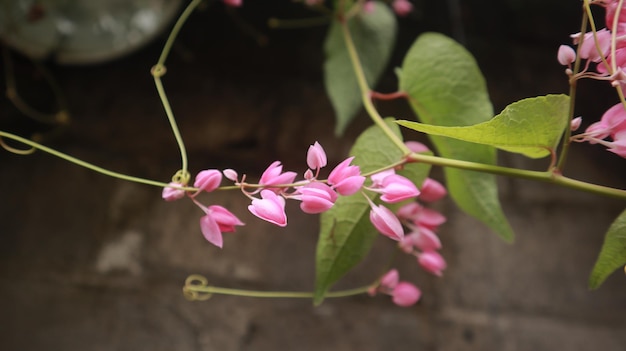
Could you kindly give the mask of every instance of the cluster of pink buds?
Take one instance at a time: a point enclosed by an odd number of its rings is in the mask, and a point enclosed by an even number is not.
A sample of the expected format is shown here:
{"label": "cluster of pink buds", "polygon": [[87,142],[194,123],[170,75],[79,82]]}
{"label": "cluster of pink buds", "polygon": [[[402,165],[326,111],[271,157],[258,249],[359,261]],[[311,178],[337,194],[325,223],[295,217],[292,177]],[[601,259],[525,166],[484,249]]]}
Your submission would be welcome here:
{"label": "cluster of pink buds", "polygon": [[[573,45],[579,45],[578,52],[580,59],[585,60],[584,68],[572,78],[574,79],[587,78],[610,81],[613,86],[623,90],[626,86],[626,2],[620,9],[618,0],[596,0],[591,3],[604,7],[606,11],[605,20],[606,28],[593,32],[572,34]],[[608,150],[622,157],[626,157],[626,106],[623,101],[606,110],[600,121],[589,126],[584,133],[573,136],[571,140],[578,142],[587,142],[606,146]],[[572,75],[572,63],[576,61],[577,55],[573,48],[562,44],[559,48],[557,58],[560,63],[568,67],[566,71],[568,75]],[[577,130],[581,123],[581,117],[572,120],[571,130]],[[591,65],[595,66],[595,72],[590,71]],[[615,37],[615,44],[613,47],[613,37]]]}
{"label": "cluster of pink buds", "polygon": [[375,286],[369,289],[368,294],[371,296],[375,296],[378,292],[392,296],[392,300],[397,306],[408,307],[413,305],[421,298],[421,291],[414,284],[404,281],[399,281],[399,274],[396,269],[392,269],[381,278],[378,286]]}

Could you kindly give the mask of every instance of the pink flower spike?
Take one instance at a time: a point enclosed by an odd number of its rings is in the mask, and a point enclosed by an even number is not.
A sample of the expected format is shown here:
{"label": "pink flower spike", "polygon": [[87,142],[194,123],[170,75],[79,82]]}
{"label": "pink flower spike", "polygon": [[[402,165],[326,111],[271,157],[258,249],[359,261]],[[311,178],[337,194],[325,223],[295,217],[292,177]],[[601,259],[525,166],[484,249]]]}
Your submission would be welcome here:
{"label": "pink flower spike", "polygon": [[374,226],[379,232],[388,237],[394,240],[399,241],[404,237],[404,232],[401,224],[398,218],[394,215],[392,211],[381,205],[377,206],[370,201],[371,210],[370,213],[370,220]]}
{"label": "pink flower spike", "polygon": [[396,269],[392,269],[386,273],[381,279],[380,282],[380,286],[387,289],[391,290],[396,287],[399,281],[399,274],[397,270]]}
{"label": "pink flower spike", "polygon": [[569,46],[565,45],[561,45],[558,50],[558,52],[557,57],[558,61],[561,65],[568,66],[575,61],[576,57],[576,53],[575,53],[574,49]]}
{"label": "pink flower spike", "polygon": [[238,174],[235,170],[231,169],[226,169],[221,173],[228,179],[234,182],[238,182]]}
{"label": "pink flower spike", "polygon": [[213,169],[209,170],[206,170],[199,172],[194,183],[194,187],[198,188],[207,192],[210,192],[218,188],[221,182],[222,178],[222,174],[220,171]]}
{"label": "pink flower spike", "polygon": [[316,141],[314,144],[309,147],[307,154],[307,164],[310,169],[315,170],[325,167],[327,164],[327,157],[324,150],[320,144]]}
{"label": "pink flower spike", "polygon": [[185,190],[174,188],[177,187],[182,187],[185,185],[178,183],[174,182],[170,182],[167,187],[164,187],[162,193],[162,197],[165,201],[169,201],[168,202],[177,200],[185,196]]}
{"label": "pink flower spike", "polygon": [[337,198],[337,194],[326,184],[319,182],[312,182],[297,189],[297,193],[296,198],[302,201],[300,205],[303,212],[310,214],[315,214],[325,212],[333,206]]}
{"label": "pink flower spike", "polygon": [[351,166],[350,164],[355,157],[350,157],[335,167],[329,175],[328,182],[338,193],[345,196],[354,194],[362,187],[366,177],[360,176],[360,168],[357,166]]}
{"label": "pink flower spike", "polygon": [[243,2],[243,0],[223,0],[223,1],[227,6],[234,7],[241,7]]}
{"label": "pink flower spike", "polygon": [[442,272],[446,267],[446,263],[442,256],[438,252],[434,251],[427,251],[418,255],[418,263],[427,271],[437,276],[442,276]]}
{"label": "pink flower spike", "polygon": [[401,17],[407,16],[412,10],[413,9],[413,5],[407,0],[394,0],[392,4],[393,9],[396,14]]}
{"label": "pink flower spike", "polygon": [[420,192],[410,180],[404,177],[399,175],[394,174],[386,177],[383,181],[382,187],[379,191],[382,193],[381,200],[382,200],[388,203],[395,203],[411,198],[418,196]]}
{"label": "pink flower spike", "polygon": [[395,287],[391,293],[392,297],[392,301],[397,305],[403,307],[408,307],[413,305],[420,299],[421,295],[421,291],[414,285],[410,283],[402,281],[398,283]]}
{"label": "pink flower spike", "polygon": [[[280,161],[275,161],[264,171],[259,182],[261,185],[268,186],[286,184],[294,183],[293,182],[297,174],[294,172],[282,172],[283,168]],[[270,189],[270,187],[267,188]]]}
{"label": "pink flower spike", "polygon": [[447,190],[442,184],[435,180],[431,178],[426,178],[422,185],[420,194],[418,199],[428,202],[434,202],[441,199],[447,195]]}
{"label": "pink flower spike", "polygon": [[262,199],[256,198],[252,200],[252,204],[248,206],[249,211],[254,215],[264,220],[284,228],[287,224],[287,219],[284,208],[285,206],[285,200],[270,190],[265,189],[260,192]]}

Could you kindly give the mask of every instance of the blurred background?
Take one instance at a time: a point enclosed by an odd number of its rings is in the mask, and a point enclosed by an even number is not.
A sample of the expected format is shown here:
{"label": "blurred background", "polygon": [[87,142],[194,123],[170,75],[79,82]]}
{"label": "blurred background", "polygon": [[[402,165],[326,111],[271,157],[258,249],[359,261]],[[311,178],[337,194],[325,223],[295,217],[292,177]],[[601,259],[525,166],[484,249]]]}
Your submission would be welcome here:
{"label": "blurred background", "polygon": [[[518,179],[500,179],[501,200],[518,237],[513,245],[504,243],[480,223],[458,211],[450,199],[437,204],[449,221],[439,230],[448,267],[441,279],[424,273],[409,256],[396,260],[402,277],[417,284],[424,293],[419,305],[409,308],[396,307],[386,296],[329,299],[316,309],[309,300],[267,300],[221,296],[202,302],[185,301],[181,289],[187,275],[201,273],[214,285],[263,290],[313,290],[318,217],[302,214],[295,203],[287,206],[290,225],[283,229],[258,221],[246,211],[248,200],[237,192],[214,192],[203,201],[228,207],[248,224],[225,238],[224,250],[217,249],[204,240],[197,225],[202,212],[189,201],[164,203],[160,189],[106,177],[40,152],[24,157],[0,151],[0,350],[222,350],[500,350],[623,350],[626,343],[626,279],[617,272],[597,291],[587,290],[587,279],[610,223],[624,208],[623,202]],[[16,88],[20,98],[43,114],[24,113],[15,99],[0,98],[0,129],[36,139],[53,148],[111,170],[166,182],[180,167],[180,156],[150,75],[174,20],[184,4],[164,1],[110,1],[111,7],[73,6],[71,1],[48,2],[1,0],[0,25],[5,53],[1,60],[3,89]],[[324,26],[301,29],[268,29],[268,18],[305,18],[314,14],[299,3],[283,0],[245,1],[240,9],[227,8],[219,1],[207,2],[189,18],[169,56],[163,81],[188,149],[191,173],[208,168],[233,168],[255,179],[273,160],[281,160],[287,169],[303,173],[307,147],[317,140],[325,147],[332,165],[344,159],[357,135],[371,123],[365,114],[358,115],[343,137],[334,137],[334,114],[324,91],[322,76]],[[398,87],[393,71],[417,36],[426,31],[442,32],[459,40],[474,54],[485,75],[496,113],[520,98],[568,91],[567,79],[556,59],[556,51],[580,26],[580,1],[414,1],[415,12],[400,20],[400,33],[389,68],[376,90],[390,93]],[[565,173],[574,178],[625,188],[624,160],[598,146],[574,145]],[[579,112],[590,124],[618,100],[607,84],[585,81],[579,84]],[[370,283],[395,247],[390,241],[378,239],[370,257],[338,284],[339,289]],[[413,114],[404,101],[379,102],[381,114],[411,119]],[[544,170],[547,164],[500,153],[502,165]],[[51,18],[64,15],[63,25],[47,27]],[[435,168],[433,176],[441,180],[441,171]],[[416,133],[406,137],[426,141]],[[54,115],[62,107],[68,114]]]}

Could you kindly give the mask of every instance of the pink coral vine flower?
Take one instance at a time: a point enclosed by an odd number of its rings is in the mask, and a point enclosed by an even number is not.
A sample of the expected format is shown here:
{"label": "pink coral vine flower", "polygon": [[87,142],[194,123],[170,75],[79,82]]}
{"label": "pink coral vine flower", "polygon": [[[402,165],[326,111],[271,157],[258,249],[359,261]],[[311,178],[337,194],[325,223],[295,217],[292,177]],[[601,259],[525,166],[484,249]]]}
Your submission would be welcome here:
{"label": "pink coral vine flower", "polygon": [[388,237],[399,242],[404,236],[404,231],[401,223],[391,210],[381,205],[376,205],[368,199],[371,208],[370,213],[370,221],[379,232]]}
{"label": "pink coral vine flower", "polygon": [[355,157],[350,157],[339,164],[332,170],[328,177],[328,183],[340,194],[345,196],[354,194],[361,189],[365,180],[365,177],[361,175],[359,166],[349,165]]}
{"label": "pink coral vine flower", "polygon": [[408,179],[402,176],[395,174],[385,177],[382,182],[381,188],[373,191],[380,192],[382,195],[380,199],[388,203],[396,203],[408,199],[416,197],[421,193],[414,184]]}
{"label": "pink coral vine flower", "polygon": [[231,7],[241,7],[243,3],[243,0],[223,0],[224,4]]}
{"label": "pink coral vine flower", "polygon": [[427,271],[437,276],[442,276],[442,271],[447,267],[446,263],[444,259],[438,252],[434,251],[426,251],[417,255],[417,259],[419,264]]}
{"label": "pink coral vine flower", "polygon": [[394,288],[391,293],[392,300],[395,304],[401,307],[409,307],[415,304],[420,299],[421,295],[421,291],[415,285],[404,281],[400,281]]}
{"label": "pink coral vine flower", "polygon": [[211,192],[219,187],[222,179],[222,174],[219,170],[211,169],[209,170],[204,170],[198,173],[194,183],[194,187],[199,188],[199,189],[207,192]]}
{"label": "pink coral vine flower", "polygon": [[428,202],[434,202],[439,200],[447,195],[447,190],[442,184],[435,180],[431,178],[426,178],[422,184],[421,190],[418,198],[423,201]]}
{"label": "pink coral vine flower", "polygon": [[217,205],[213,205],[202,209],[205,211],[206,215],[200,218],[200,227],[205,239],[217,247],[222,248],[223,244],[223,240],[222,233],[227,232],[235,232],[235,226],[240,226],[245,225],[237,217],[225,208]]}
{"label": "pink coral vine flower", "polygon": [[332,207],[337,199],[337,194],[332,188],[325,184],[320,182],[313,182],[300,187],[296,190],[296,194],[292,197],[302,201],[300,205],[303,212],[310,214],[315,214],[324,212]]}
{"label": "pink coral vine flower", "polygon": [[174,201],[180,199],[185,196],[185,190],[181,189],[178,188],[180,187],[184,187],[184,185],[180,183],[174,182],[170,182],[167,186],[163,188],[162,194],[162,198],[166,201],[171,202],[169,201]]}
{"label": "pink coral vine flower", "polygon": [[307,163],[308,167],[312,170],[319,170],[327,165],[327,157],[325,152],[321,145],[317,141],[309,147],[307,154]]}
{"label": "pink coral vine flower", "polygon": [[565,45],[561,45],[558,50],[557,57],[558,62],[562,65],[564,66],[568,66],[575,61],[576,57],[576,55],[575,51],[572,47]]}
{"label": "pink coral vine flower", "polygon": [[413,9],[413,5],[407,0],[394,0],[392,3],[392,7],[394,11],[398,16],[403,17],[407,16]]}
{"label": "pink coral vine flower", "polygon": [[293,182],[297,174],[294,172],[282,172],[283,168],[280,161],[275,161],[264,171],[260,179],[259,183],[269,189],[276,190],[276,192],[280,192],[280,189],[269,187],[271,186],[294,183]]}
{"label": "pink coral vine flower", "polygon": [[254,198],[248,208],[251,213],[259,218],[284,228],[287,224],[287,219],[284,208],[285,206],[285,199],[270,190],[265,189],[260,192],[261,198],[262,199]]}

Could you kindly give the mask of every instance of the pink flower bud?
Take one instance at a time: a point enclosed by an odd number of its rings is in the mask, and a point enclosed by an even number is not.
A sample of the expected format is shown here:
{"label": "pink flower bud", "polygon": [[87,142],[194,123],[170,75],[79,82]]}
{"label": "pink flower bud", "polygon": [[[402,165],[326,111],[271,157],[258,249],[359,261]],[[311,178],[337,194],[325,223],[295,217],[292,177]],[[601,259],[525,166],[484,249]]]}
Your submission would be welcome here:
{"label": "pink flower bud", "polygon": [[370,220],[374,226],[379,232],[388,237],[394,240],[398,241],[402,239],[404,235],[404,232],[401,223],[391,210],[383,206],[376,206],[370,201],[371,210],[370,213]]}
{"label": "pink flower bud", "polygon": [[392,4],[393,9],[396,14],[401,17],[407,16],[412,10],[413,9],[413,5],[407,0],[394,0]]}
{"label": "pink flower bud", "polygon": [[557,57],[558,61],[561,65],[568,66],[575,61],[576,57],[576,53],[572,47],[565,45],[561,45],[558,50]]}
{"label": "pink flower bud", "polygon": [[363,7],[363,11],[368,14],[372,13],[375,10],[374,1],[370,0],[368,0],[364,3]]}
{"label": "pink flower bud", "polygon": [[442,198],[447,195],[447,190],[442,184],[435,180],[431,178],[426,178],[422,185],[421,192],[418,199],[428,202],[433,202],[438,200]]}
{"label": "pink flower bud", "polygon": [[174,201],[179,199],[185,196],[185,190],[174,188],[177,187],[182,187],[185,185],[178,183],[174,182],[170,182],[167,187],[164,187],[162,193],[162,198],[166,201]]}
{"label": "pink flower bud", "polygon": [[351,166],[350,164],[354,157],[350,157],[334,168],[329,175],[328,182],[338,193],[345,196],[354,194],[361,188],[366,178],[360,175],[360,168],[357,166]]}
{"label": "pink flower bud", "polygon": [[284,228],[287,224],[287,220],[284,208],[285,206],[285,200],[270,190],[265,189],[260,192],[262,199],[257,198],[253,199],[251,205],[248,206],[249,211],[256,216],[264,220]]}
{"label": "pink flower bud", "polygon": [[392,301],[397,305],[403,307],[408,307],[413,305],[420,299],[421,295],[421,291],[414,285],[410,283],[402,281],[398,283],[393,290],[391,294],[392,296]]}
{"label": "pink flower bud", "polygon": [[440,240],[438,236],[431,230],[425,227],[420,227],[418,231],[411,233],[412,244],[417,248],[422,251],[432,251],[441,249],[442,245]]}
{"label": "pink flower bud", "polygon": [[427,251],[418,255],[418,263],[427,271],[435,275],[440,276],[442,275],[442,271],[446,268],[446,263],[442,256],[438,252],[434,251]]}
{"label": "pink flower bud", "polygon": [[307,164],[310,169],[314,170],[322,168],[327,165],[327,157],[324,150],[320,144],[316,141],[314,144],[309,147],[307,154]]}
{"label": "pink flower bud", "polygon": [[213,169],[209,170],[206,170],[199,172],[194,183],[194,187],[198,188],[207,192],[210,192],[218,188],[220,184],[222,179],[222,175],[220,171]]}
{"label": "pink flower bud", "polygon": [[376,191],[382,193],[381,200],[382,200],[388,203],[395,203],[418,196],[420,192],[410,180],[400,175],[393,174],[383,179],[382,188]]}
{"label": "pink flower bud", "polygon": [[570,125],[570,129],[571,131],[575,131],[579,129],[581,125],[582,121],[582,117],[577,117],[573,119],[572,118]]}
{"label": "pink flower bud", "polygon": [[226,169],[224,170],[223,171],[223,175],[228,179],[235,182],[238,182],[238,174],[235,170],[231,169]]}
{"label": "pink flower bud", "polygon": [[312,180],[315,178],[315,175],[314,175],[312,170],[311,169],[307,169],[307,171],[305,171],[304,176],[305,180],[311,181]]}
{"label": "pink flower bud", "polygon": [[399,281],[399,274],[397,270],[396,269],[392,269],[386,273],[381,279],[380,282],[380,286],[383,288],[391,290],[396,287]]}
{"label": "pink flower bud", "polygon": [[303,212],[311,214],[315,214],[325,212],[333,206],[337,198],[337,194],[326,184],[318,182],[313,182],[298,188],[296,198],[302,201],[300,205]]}
{"label": "pink flower bud", "polygon": [[[275,161],[264,171],[260,179],[259,183],[262,185],[267,186],[287,184],[293,183],[294,180],[297,174],[294,172],[282,172],[283,168],[280,161]],[[267,188],[270,189],[270,187]]]}

